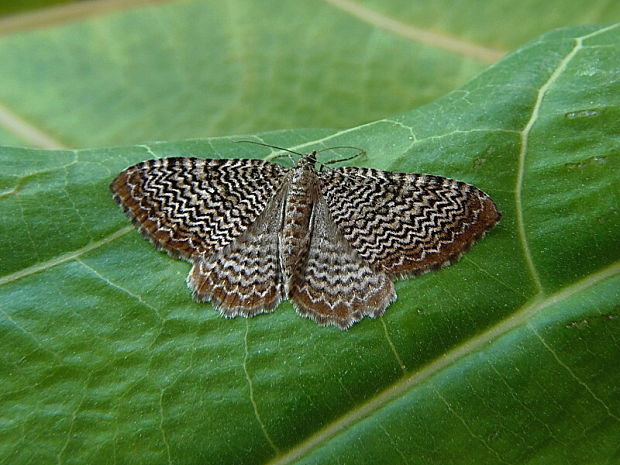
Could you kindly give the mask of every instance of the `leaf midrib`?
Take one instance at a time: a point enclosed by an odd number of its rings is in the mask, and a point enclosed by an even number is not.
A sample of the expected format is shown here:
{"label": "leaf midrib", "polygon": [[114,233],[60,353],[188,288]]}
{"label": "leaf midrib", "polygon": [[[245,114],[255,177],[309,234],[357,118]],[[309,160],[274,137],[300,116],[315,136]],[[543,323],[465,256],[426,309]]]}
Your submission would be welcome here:
{"label": "leaf midrib", "polygon": [[44,131],[24,119],[16,114],[3,104],[0,104],[0,125],[10,133],[14,135],[19,139],[39,148],[46,149],[68,149],[68,146]]}
{"label": "leaf midrib", "polygon": [[409,24],[402,23],[365,7],[361,4],[345,0],[324,0],[329,4],[367,23],[376,28],[386,30],[392,33],[416,42],[453,52],[466,57],[489,63],[493,63],[501,59],[507,53],[504,51],[482,46],[446,35],[415,27]]}
{"label": "leaf midrib", "polygon": [[614,28],[619,25],[612,25],[574,39],[574,46],[558,64],[550,75],[546,82],[541,86],[537,93],[535,103],[532,109],[531,115],[520,134],[520,146],[517,161],[517,178],[515,188],[515,211],[518,234],[520,244],[523,251],[528,270],[538,294],[543,294],[543,288],[542,280],[535,264],[527,239],[522,201],[522,194],[523,182],[525,175],[525,165],[529,144],[529,135],[538,118],[542,104],[547,92],[553,85],[561,75],[571,61],[583,47],[583,41]]}
{"label": "leaf midrib", "polygon": [[565,300],[576,294],[586,290],[620,273],[620,260],[605,268],[582,279],[560,289],[556,292],[543,298],[538,296],[526,303],[509,316],[460,344],[415,372],[393,384],[375,396],[324,427],[290,450],[285,454],[274,458],[268,465],[283,465],[293,463],[324,443],[332,439],[342,431],[361,421],[415,387],[420,385],[444,369],[448,368],[459,360],[471,354],[516,328],[526,323],[534,316],[549,307]]}
{"label": "leaf midrib", "polygon": [[146,7],[170,1],[171,0],[90,0],[88,1],[73,2],[66,4],[56,5],[36,10],[13,14],[4,18],[0,19],[0,35],[7,35],[37,28],[49,27],[112,13],[119,10],[124,10],[132,8]]}

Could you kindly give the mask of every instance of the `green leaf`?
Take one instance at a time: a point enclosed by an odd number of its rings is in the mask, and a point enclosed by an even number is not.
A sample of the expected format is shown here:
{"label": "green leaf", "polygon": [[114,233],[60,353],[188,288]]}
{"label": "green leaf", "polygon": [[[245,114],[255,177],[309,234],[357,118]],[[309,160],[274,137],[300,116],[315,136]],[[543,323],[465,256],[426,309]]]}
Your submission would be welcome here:
{"label": "green leaf", "polygon": [[[567,5],[565,0],[528,1],[496,0],[482,9],[477,0],[415,2],[398,0],[356,2],[345,0],[283,2],[276,0],[181,1],[144,6],[144,1],[83,2],[39,13],[34,24],[6,21],[0,28],[0,49],[0,116],[15,122],[23,143],[49,148],[75,148],[139,143],[145,141],[221,136],[302,127],[348,128],[415,108],[458,88],[509,51],[553,27],[620,20],[620,3],[607,0],[590,0],[587,5]],[[0,134],[0,144],[15,145],[15,141]],[[49,136],[41,138],[27,129],[33,127]],[[86,15],[82,21],[73,21],[77,13]]]}
{"label": "green leaf", "polygon": [[53,5],[64,3],[69,3],[77,0],[15,0],[11,2],[3,2],[0,6],[0,16],[33,10],[39,9]]}
{"label": "green leaf", "polygon": [[262,141],[301,150],[348,144],[366,149],[369,157],[358,163],[375,168],[450,176],[474,184],[492,195],[505,215],[501,223],[456,265],[397,285],[398,299],[380,320],[367,319],[345,332],[298,317],[287,303],[273,313],[249,319],[222,319],[209,305],[192,302],[184,281],[190,266],[158,252],[137,233],[110,199],[107,184],[127,165],[156,156],[266,156],[268,149],[231,143],[236,137],[77,151],[46,151],[6,148],[0,150],[0,271],[0,458],[7,463],[174,463],[178,464],[227,463],[616,463],[620,428],[620,355],[618,174],[620,127],[620,26],[567,28],[545,35],[495,65],[461,89],[418,110],[346,130],[289,130],[258,135]]}

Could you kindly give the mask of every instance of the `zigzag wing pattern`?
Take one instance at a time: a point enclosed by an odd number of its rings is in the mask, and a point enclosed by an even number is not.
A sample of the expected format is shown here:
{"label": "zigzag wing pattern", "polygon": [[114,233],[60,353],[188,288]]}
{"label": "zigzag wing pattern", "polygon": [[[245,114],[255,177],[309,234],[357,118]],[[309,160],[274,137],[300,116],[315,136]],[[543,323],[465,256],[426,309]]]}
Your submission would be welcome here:
{"label": "zigzag wing pattern", "polygon": [[455,180],[432,175],[395,173],[365,168],[344,167],[320,172],[321,192],[325,199],[334,222],[352,247],[373,269],[387,273],[391,277],[402,277],[418,274],[447,265],[459,258],[464,252],[500,219],[500,215],[492,199],[476,187]]}
{"label": "zigzag wing pattern", "polygon": [[208,256],[229,244],[246,230],[258,217],[279,187],[287,170],[282,166],[260,160],[246,159],[207,159],[183,157],[148,160],[130,167],[120,173],[110,186],[116,200],[123,208],[143,234],[157,247],[166,250],[171,256],[187,259]]}
{"label": "zigzag wing pattern", "polygon": [[305,266],[291,286],[288,297],[301,315],[308,317],[323,325],[335,324],[344,330],[365,316],[376,317],[382,315],[387,306],[396,299],[393,283],[385,273],[375,271],[353,250],[333,223],[324,200],[319,198],[314,206],[311,238]]}
{"label": "zigzag wing pattern", "polygon": [[269,203],[257,220],[242,234],[227,246],[207,257],[197,259],[188,277],[188,285],[193,291],[194,298],[200,301],[210,301],[225,317],[250,316],[275,309],[284,296],[284,286],[278,253],[278,230],[276,226],[282,223],[283,188]]}

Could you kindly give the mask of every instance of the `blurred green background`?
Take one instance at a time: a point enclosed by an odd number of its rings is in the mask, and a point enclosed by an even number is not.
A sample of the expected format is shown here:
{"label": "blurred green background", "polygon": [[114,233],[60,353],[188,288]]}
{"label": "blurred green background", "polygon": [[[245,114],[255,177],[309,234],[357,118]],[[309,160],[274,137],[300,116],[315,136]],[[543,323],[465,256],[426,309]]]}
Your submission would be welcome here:
{"label": "blurred green background", "polygon": [[288,128],[347,128],[416,108],[458,88],[507,53],[540,34],[560,26],[613,22],[620,19],[620,2],[607,0],[581,1],[466,1],[334,0],[275,1],[271,0],[189,1],[94,1],[57,3],[34,1],[3,2],[3,16],[0,21],[0,145],[79,148],[250,133]]}

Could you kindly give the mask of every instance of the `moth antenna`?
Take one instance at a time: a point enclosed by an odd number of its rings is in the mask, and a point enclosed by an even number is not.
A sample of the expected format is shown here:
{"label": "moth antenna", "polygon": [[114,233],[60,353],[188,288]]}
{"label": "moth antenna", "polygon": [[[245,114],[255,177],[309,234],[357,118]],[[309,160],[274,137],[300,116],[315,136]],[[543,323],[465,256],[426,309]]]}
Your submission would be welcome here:
{"label": "moth antenna", "polygon": [[352,146],[333,146],[335,147],[330,147],[319,150],[313,152],[315,155],[321,152],[334,149],[350,148],[358,150],[358,151],[354,156],[323,162],[316,160],[316,161],[320,166],[320,170],[328,165],[340,162],[347,161],[351,160],[367,153],[364,149]]}
{"label": "moth antenna", "polygon": [[326,162],[320,162],[321,164],[326,165],[332,164],[340,162],[349,161],[360,156],[366,155],[367,153],[365,150],[358,147],[350,146],[335,146],[326,148],[316,151],[317,154],[325,151],[339,149],[356,149],[358,152],[352,156],[340,159],[333,160]]}
{"label": "moth antenna", "polygon": [[248,140],[238,140],[232,142],[239,143],[250,143],[252,144],[264,146],[296,154],[303,157],[305,154],[298,152],[285,148],[269,144],[254,141]]}

